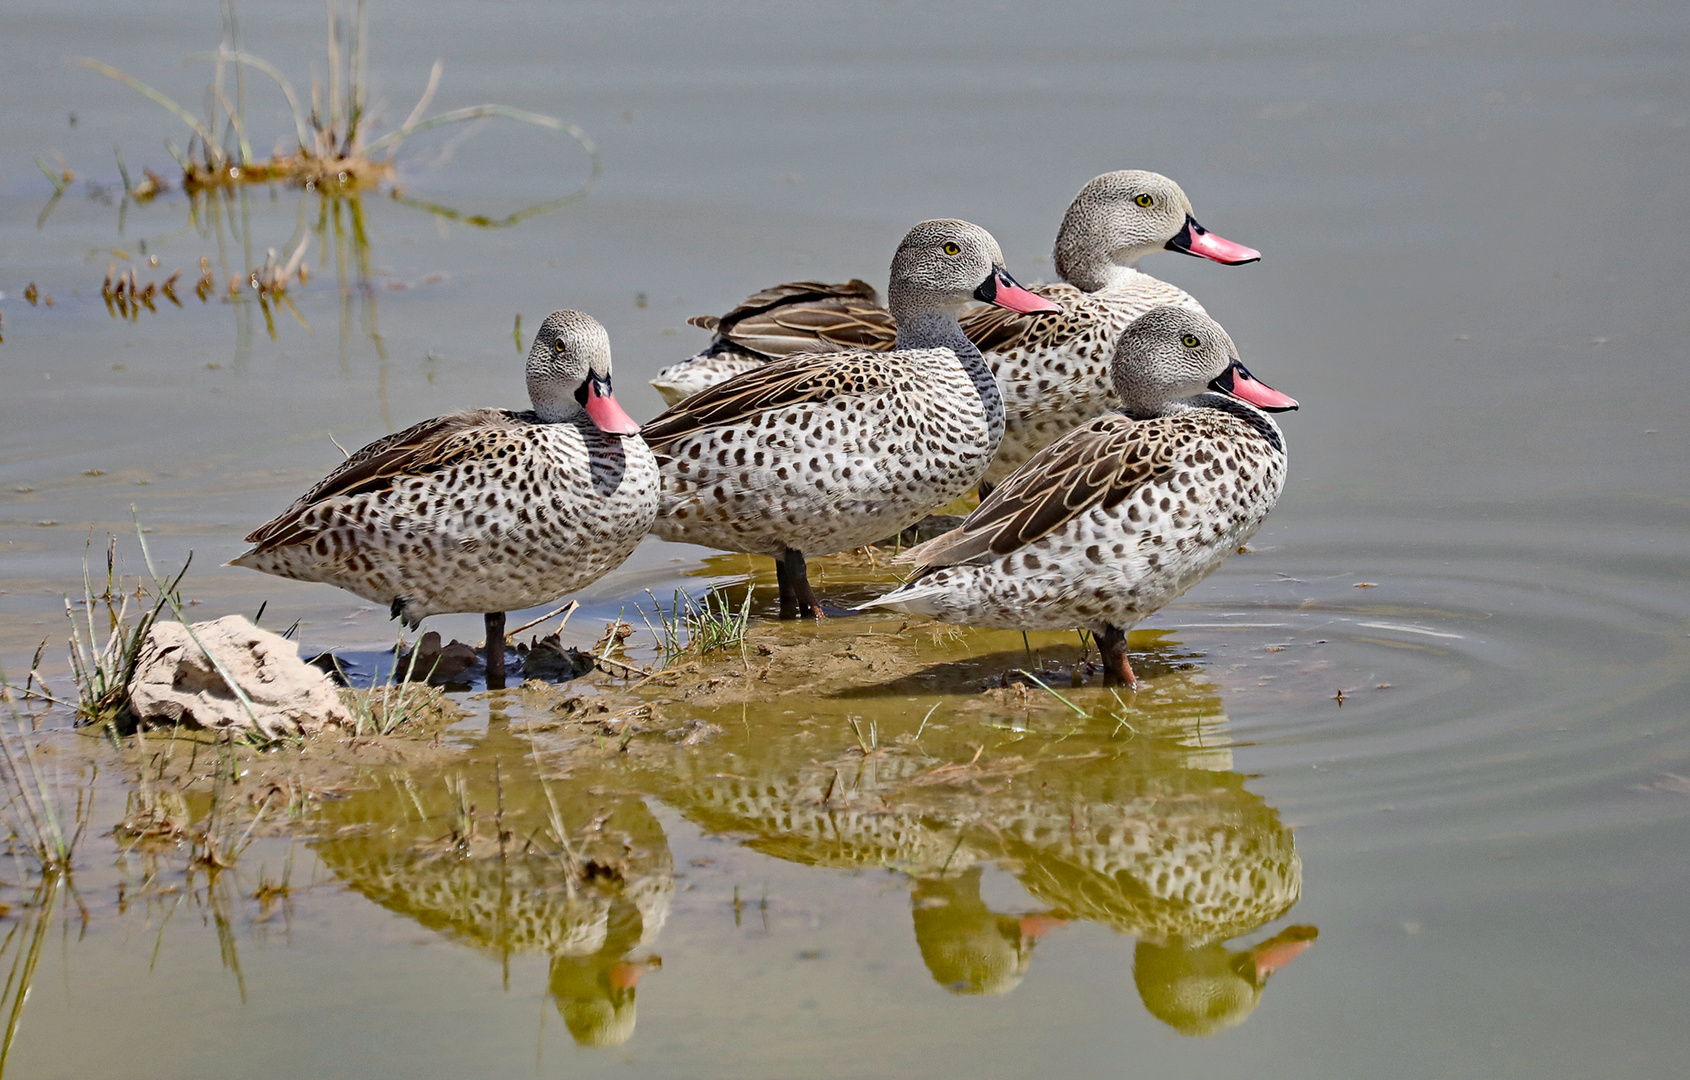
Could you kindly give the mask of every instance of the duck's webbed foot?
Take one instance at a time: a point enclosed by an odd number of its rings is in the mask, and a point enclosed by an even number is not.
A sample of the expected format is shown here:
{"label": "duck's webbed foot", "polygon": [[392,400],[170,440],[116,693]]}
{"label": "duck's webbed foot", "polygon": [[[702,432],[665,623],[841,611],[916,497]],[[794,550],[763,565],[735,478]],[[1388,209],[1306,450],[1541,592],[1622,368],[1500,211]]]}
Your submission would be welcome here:
{"label": "duck's webbed foot", "polygon": [[1137,690],[1138,681],[1129,661],[1126,648],[1126,632],[1120,628],[1112,625],[1106,625],[1102,632],[1094,634],[1100,651],[1106,682],[1113,681]]}

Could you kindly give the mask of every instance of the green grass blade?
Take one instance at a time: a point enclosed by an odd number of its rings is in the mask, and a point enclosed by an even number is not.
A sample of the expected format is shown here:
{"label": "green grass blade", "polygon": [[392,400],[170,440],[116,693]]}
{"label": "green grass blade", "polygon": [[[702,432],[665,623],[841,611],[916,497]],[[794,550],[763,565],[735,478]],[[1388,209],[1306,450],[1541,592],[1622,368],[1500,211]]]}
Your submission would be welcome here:
{"label": "green grass blade", "polygon": [[200,136],[209,153],[217,153],[221,158],[221,152],[211,132],[196,118],[184,108],[169,97],[118,69],[92,58],[83,57],[73,60],[77,64],[99,72],[126,84],[172,112]]}

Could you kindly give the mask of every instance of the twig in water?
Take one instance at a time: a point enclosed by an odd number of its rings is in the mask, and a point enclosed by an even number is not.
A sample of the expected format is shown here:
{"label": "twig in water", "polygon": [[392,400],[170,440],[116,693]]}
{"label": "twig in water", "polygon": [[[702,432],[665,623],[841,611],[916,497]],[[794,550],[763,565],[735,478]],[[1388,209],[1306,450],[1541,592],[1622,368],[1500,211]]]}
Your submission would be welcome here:
{"label": "twig in water", "polygon": [[539,624],[555,616],[566,612],[563,622],[559,627],[560,632],[566,624],[569,618],[580,605],[577,600],[572,599],[565,604],[506,633],[505,637],[508,642],[519,633]]}
{"label": "twig in water", "polygon": [[926,724],[936,710],[944,702],[936,702],[928,711],[924,716],[914,737],[915,741],[919,741]]}
{"label": "twig in water", "polygon": [[1059,693],[1030,672],[1025,670],[1018,670],[1021,674],[1062,703],[1083,719],[1090,719],[1091,715]]}

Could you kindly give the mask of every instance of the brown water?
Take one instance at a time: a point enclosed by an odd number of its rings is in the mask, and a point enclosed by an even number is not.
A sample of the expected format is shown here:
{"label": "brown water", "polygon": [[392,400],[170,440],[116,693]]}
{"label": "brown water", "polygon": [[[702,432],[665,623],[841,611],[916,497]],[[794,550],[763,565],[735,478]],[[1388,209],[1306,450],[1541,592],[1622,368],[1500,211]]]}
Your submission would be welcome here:
{"label": "brown water", "polygon": [[[91,53],[196,104],[207,70],[176,61],[218,39],[211,5],[24,4],[0,36],[0,387],[0,661],[15,675],[45,636],[57,678],[64,594],[79,589],[85,537],[129,530],[133,503],[163,564],[196,554],[186,589],[207,614],[257,611],[315,645],[373,652],[394,640],[385,614],[338,592],[220,567],[262,521],[355,445],[430,414],[522,400],[514,322],[577,306],[608,325],[629,412],[658,411],[644,380],[703,341],[683,320],[791,276],[883,278],[891,246],[915,219],[959,215],[992,229],[1022,280],[1039,278],[1065,201],[1098,171],[1144,166],[1179,179],[1207,227],[1267,253],[1263,264],[1235,271],[1166,256],[1144,268],[1190,289],[1227,326],[1255,373],[1304,402],[1286,421],[1293,480],[1255,546],[1133,636],[1134,663],[1153,679],[1126,711],[1093,686],[1072,693],[1085,719],[1041,695],[981,694],[1026,657],[1018,634],[893,637],[850,685],[697,709],[713,739],[564,767],[565,736],[523,729],[525,706],[467,698],[466,761],[445,775],[382,775],[321,809],[311,843],[262,838],[214,884],[89,835],[75,877],[81,904],[56,896],[7,1068],[9,1076],[420,1075],[882,1076],[1171,1075],[1558,1077],[1683,1075],[1690,941],[1684,822],[1690,811],[1690,529],[1686,224],[1690,219],[1690,13],[1672,4],[1301,4],[1249,5],[491,6],[377,5],[372,64],[385,117],[401,119],[442,54],[441,109],[493,99],[579,121],[601,147],[604,171],[583,201],[507,230],[475,230],[375,196],[340,205],[349,268],[337,275],[333,205],[262,187],[195,224],[179,192],[125,208],[111,146],[162,173],[183,130],[165,111],[66,58]],[[573,143],[496,123],[408,143],[400,172],[409,195],[494,215],[569,193],[589,175]],[[113,319],[98,292],[114,249],[193,279],[203,253],[226,279],[327,212],[294,316],[221,301]],[[587,593],[569,632],[582,642],[645,596],[745,574],[747,560],[652,542]],[[552,818],[539,777],[548,775],[563,831],[614,872],[574,893],[555,848],[453,847],[454,806],[505,801],[515,837],[543,835]],[[322,51],[319,11],[243,11],[246,42],[301,82]],[[757,630],[779,644],[895,630],[883,619]],[[1263,983],[1259,945],[1312,926],[1319,940]],[[39,922],[16,884],[6,887],[7,970]],[[821,564],[830,600],[866,598],[885,573]],[[39,224],[50,189],[30,160],[60,152],[79,178]],[[252,88],[259,149],[289,128],[268,87]],[[102,829],[124,811],[112,768],[98,780]],[[1035,634],[1036,663],[1071,661],[1073,639]],[[252,898],[292,854],[288,900]],[[773,614],[772,576],[757,564],[759,618]],[[430,621],[474,641],[472,617]],[[55,306],[21,299],[32,280]]]}

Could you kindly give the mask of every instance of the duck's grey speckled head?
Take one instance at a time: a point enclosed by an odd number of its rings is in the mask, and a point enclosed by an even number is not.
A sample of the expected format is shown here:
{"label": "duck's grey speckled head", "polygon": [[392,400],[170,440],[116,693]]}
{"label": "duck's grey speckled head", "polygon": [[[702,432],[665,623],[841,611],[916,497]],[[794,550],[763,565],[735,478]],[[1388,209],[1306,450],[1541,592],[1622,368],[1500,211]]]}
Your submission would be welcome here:
{"label": "duck's grey speckled head", "polygon": [[1063,279],[1089,292],[1108,286],[1114,269],[1134,266],[1140,258],[1157,250],[1174,250],[1233,265],[1259,260],[1261,253],[1211,234],[1195,221],[1188,198],[1176,182],[1160,174],[1141,170],[1124,170],[1103,174],[1087,184],[1070,204],[1057,238],[1054,254],[1055,267]]}
{"label": "duck's grey speckled head", "polygon": [[889,306],[901,326],[908,317],[939,314],[954,319],[971,301],[978,300],[1020,312],[1060,311],[1059,307],[1019,286],[1004,268],[1000,246],[986,230],[967,222],[951,219],[924,220],[909,231],[897,250],[890,269]]}
{"label": "duck's grey speckled head", "polygon": [[1159,415],[1170,402],[1188,399],[1211,389],[1232,396],[1270,412],[1296,409],[1299,403],[1255,380],[1240,362],[1236,348],[1227,332],[1210,317],[1184,307],[1167,306],[1152,309],[1129,325],[1118,340],[1111,371],[1115,389],[1127,411],[1135,415]]}
{"label": "duck's grey speckled head", "polygon": [[545,319],[535,337],[527,361],[527,384],[533,408],[542,421],[553,422],[574,418],[584,410],[591,421],[602,430],[614,434],[637,434],[640,427],[627,416],[613,396],[611,378],[611,354],[607,331],[594,319],[580,311],[555,311]]}

